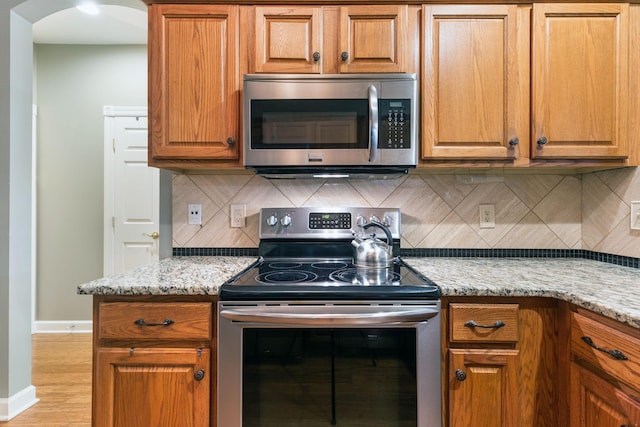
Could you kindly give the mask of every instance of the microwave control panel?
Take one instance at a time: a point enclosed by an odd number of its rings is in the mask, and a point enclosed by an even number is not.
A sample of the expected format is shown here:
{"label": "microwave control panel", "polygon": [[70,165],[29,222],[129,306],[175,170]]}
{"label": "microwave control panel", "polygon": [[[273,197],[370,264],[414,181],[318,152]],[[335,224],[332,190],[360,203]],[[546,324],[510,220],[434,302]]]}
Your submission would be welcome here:
{"label": "microwave control panel", "polygon": [[380,99],[378,103],[379,123],[379,141],[378,146],[382,149],[394,149],[411,148],[410,128],[411,122],[410,112],[411,108],[411,104],[409,99]]}

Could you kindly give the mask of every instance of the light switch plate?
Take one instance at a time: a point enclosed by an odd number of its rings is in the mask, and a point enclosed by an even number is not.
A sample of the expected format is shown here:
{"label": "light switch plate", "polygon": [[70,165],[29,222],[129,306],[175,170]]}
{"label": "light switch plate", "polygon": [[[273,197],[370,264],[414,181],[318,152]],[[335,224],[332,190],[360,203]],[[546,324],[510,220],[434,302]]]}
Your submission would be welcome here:
{"label": "light switch plate", "polygon": [[631,207],[630,212],[630,228],[633,230],[640,230],[640,201],[634,201],[630,202]]}

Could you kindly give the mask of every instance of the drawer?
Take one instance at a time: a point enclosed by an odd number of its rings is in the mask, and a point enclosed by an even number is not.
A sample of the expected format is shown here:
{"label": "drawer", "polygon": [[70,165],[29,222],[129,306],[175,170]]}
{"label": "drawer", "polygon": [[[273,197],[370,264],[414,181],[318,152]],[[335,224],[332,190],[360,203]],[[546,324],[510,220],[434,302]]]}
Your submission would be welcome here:
{"label": "drawer", "polygon": [[463,304],[453,303],[449,305],[450,319],[450,342],[516,342],[518,339],[518,312],[519,308],[518,304]]}
{"label": "drawer", "polygon": [[[634,387],[635,389],[640,390],[640,340],[608,325],[603,324],[592,318],[573,312],[571,316],[571,350],[574,355],[586,361],[593,366],[597,367],[607,374]],[[620,352],[618,358],[606,352]],[[582,337],[588,337],[592,344],[588,344]],[[593,347],[597,346],[600,350]]]}
{"label": "drawer", "polygon": [[210,340],[212,328],[212,306],[210,302],[186,303],[144,303],[122,302],[100,302],[98,317],[99,326],[98,335],[100,339],[186,340]]}

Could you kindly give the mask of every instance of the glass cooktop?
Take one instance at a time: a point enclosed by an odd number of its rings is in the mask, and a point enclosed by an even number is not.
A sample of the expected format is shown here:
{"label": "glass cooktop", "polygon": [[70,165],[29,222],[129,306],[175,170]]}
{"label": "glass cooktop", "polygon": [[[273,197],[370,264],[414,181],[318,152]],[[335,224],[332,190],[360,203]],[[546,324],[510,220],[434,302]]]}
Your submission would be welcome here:
{"label": "glass cooktop", "polygon": [[389,299],[437,299],[441,296],[436,284],[409,266],[399,257],[395,257],[391,268],[364,268],[355,266],[350,259],[265,259],[261,258],[242,272],[222,285],[219,295],[221,300],[302,300]]}

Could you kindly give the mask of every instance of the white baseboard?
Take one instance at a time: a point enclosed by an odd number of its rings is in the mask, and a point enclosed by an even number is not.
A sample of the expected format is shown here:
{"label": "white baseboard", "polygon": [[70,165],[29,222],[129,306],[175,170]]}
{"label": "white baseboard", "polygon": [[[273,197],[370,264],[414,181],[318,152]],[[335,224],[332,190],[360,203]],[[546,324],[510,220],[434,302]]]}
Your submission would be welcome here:
{"label": "white baseboard", "polygon": [[39,400],[36,396],[36,388],[31,385],[28,387],[8,398],[0,398],[0,421],[8,421],[21,413],[38,402]]}
{"label": "white baseboard", "polygon": [[92,321],[35,321],[33,333],[92,333]]}

